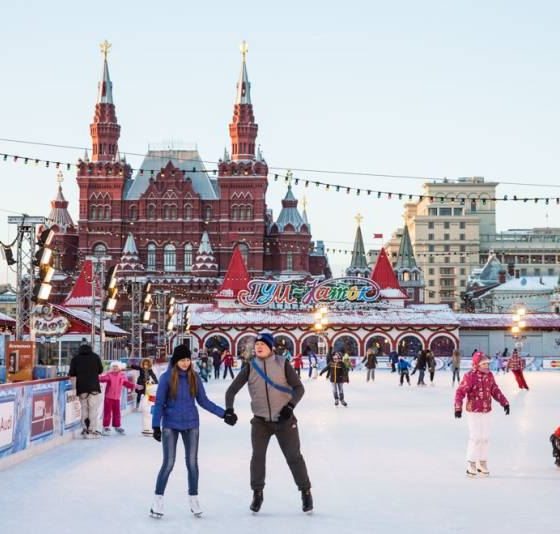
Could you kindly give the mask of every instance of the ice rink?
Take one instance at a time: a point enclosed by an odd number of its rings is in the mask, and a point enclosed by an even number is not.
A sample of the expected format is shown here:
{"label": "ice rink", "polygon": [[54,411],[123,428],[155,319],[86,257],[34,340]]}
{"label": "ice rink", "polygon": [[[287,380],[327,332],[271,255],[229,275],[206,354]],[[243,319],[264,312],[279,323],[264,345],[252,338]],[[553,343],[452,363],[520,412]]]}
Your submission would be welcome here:
{"label": "ice rink", "polygon": [[[493,411],[489,464],[491,476],[485,479],[469,479],[465,477],[466,419],[453,419],[453,390],[449,371],[436,374],[435,387],[418,388],[414,385],[398,387],[396,374],[380,370],[374,383],[366,383],[364,371],[352,372],[346,390],[347,408],[334,406],[328,381],[303,379],[307,392],[295,413],[299,420],[303,451],[312,481],[315,507],[313,515],[302,514],[300,496],[274,437],[269,448],[264,505],[257,516],[249,512],[250,411],[246,388],[235,399],[240,422],[233,428],[201,409],[200,475],[199,494],[204,515],[198,520],[188,510],[182,446],[165,495],[165,517],[157,521],[148,515],[161,458],[161,444],[140,434],[140,413],[125,417],[126,437],[114,435],[97,440],[78,439],[0,472],[0,533],[7,534],[26,532],[46,534],[181,533],[335,533],[545,533],[560,532],[557,507],[560,495],[560,470],[554,467],[549,436],[560,423],[560,373],[526,373],[531,391],[519,391],[511,374],[498,376],[496,380],[511,403],[511,416],[506,416],[498,404]],[[207,383],[207,395],[221,406],[229,380]]]}

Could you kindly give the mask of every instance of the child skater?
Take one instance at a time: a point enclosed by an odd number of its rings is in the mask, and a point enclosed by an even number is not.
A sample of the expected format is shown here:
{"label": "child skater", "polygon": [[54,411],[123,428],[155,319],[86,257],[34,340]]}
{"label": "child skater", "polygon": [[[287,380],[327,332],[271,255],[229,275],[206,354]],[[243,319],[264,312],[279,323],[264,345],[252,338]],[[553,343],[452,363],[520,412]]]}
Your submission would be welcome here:
{"label": "child skater", "polygon": [[484,353],[476,352],[472,358],[472,370],[465,374],[455,394],[455,417],[461,419],[463,399],[467,397],[466,405],[469,434],[467,453],[467,476],[474,477],[478,474],[486,476],[490,473],[487,464],[489,439],[490,417],[491,406],[493,397],[503,407],[506,415],[510,414],[510,407],[508,401],[497,385],[493,375],[489,369],[490,360]]}
{"label": "child skater", "polygon": [[560,426],[555,431],[550,437],[551,442],[553,450],[553,456],[555,459],[555,465],[560,468]]}
{"label": "child skater", "polygon": [[122,366],[120,361],[112,361],[110,365],[109,372],[103,374],[99,377],[99,381],[106,384],[103,415],[103,435],[109,435],[111,431],[110,424],[112,418],[112,425],[117,433],[124,434],[124,430],[121,426],[121,415],[120,406],[122,387],[132,390],[139,387],[127,380],[126,376],[122,370]]}
{"label": "child skater", "polygon": [[300,377],[301,379],[301,370],[303,366],[303,357],[301,353],[298,353],[293,359],[293,366],[299,378]]}
{"label": "child skater", "polygon": [[139,374],[137,380],[137,389],[136,410],[139,409],[141,399],[143,395],[146,395],[146,386],[150,384],[158,384],[158,380],[153,370],[151,358],[143,358],[140,365],[131,365],[130,368],[139,371]]}
{"label": "child skater", "polygon": [[348,382],[348,369],[342,360],[342,358],[339,352],[335,352],[331,362],[320,373],[320,375],[327,373],[325,378],[330,379],[336,406],[338,406],[339,402],[346,407],[347,403],[344,399],[343,383]]}
{"label": "child skater", "polygon": [[[202,407],[220,418],[224,418],[225,411],[207,398],[202,381],[193,368],[190,349],[185,345],[177,345],[174,350],[168,368],[160,377],[152,418],[153,438],[162,443],[163,453],[163,462],[156,481],[154,500],[150,512],[152,517],[160,519],[163,515],[163,497],[170,474],[174,467],[178,437],[180,435],[184,445],[188,479],[188,492],[191,512],[199,517],[202,513],[198,500],[198,480],[199,476],[198,461],[199,427],[199,416],[195,401]],[[228,419],[227,423],[232,425],[236,422]]]}
{"label": "child skater", "polygon": [[402,387],[405,377],[409,387],[411,383],[410,380],[409,371],[411,364],[407,361],[403,355],[399,355],[397,365],[398,372],[400,376],[400,385]]}
{"label": "child skater", "polygon": [[451,366],[453,374],[452,377],[452,386],[454,386],[456,378],[458,385],[460,382],[460,375],[461,353],[457,349],[453,351],[451,359]]}

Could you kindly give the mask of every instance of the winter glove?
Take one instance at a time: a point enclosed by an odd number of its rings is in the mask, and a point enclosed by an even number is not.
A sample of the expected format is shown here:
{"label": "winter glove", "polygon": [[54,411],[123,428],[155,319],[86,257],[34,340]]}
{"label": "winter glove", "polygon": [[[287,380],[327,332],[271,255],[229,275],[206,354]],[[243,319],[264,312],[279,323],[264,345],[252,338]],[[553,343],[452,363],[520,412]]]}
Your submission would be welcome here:
{"label": "winter glove", "polygon": [[455,418],[461,418],[462,416],[462,411],[460,410],[455,410]]}
{"label": "winter glove", "polygon": [[153,437],[156,441],[161,442],[162,437],[162,433],[160,428],[158,427],[153,427]]}
{"label": "winter glove", "polygon": [[283,407],[280,412],[278,420],[281,421],[285,421],[289,420],[292,416],[293,415],[294,405],[291,403],[289,403]]}
{"label": "winter glove", "polygon": [[229,408],[225,410],[225,413],[223,418],[226,424],[233,426],[235,425],[238,419],[237,415],[234,412],[233,408]]}
{"label": "winter glove", "polygon": [[508,404],[503,407],[504,409],[505,415],[509,415],[510,413],[510,408],[509,404]]}

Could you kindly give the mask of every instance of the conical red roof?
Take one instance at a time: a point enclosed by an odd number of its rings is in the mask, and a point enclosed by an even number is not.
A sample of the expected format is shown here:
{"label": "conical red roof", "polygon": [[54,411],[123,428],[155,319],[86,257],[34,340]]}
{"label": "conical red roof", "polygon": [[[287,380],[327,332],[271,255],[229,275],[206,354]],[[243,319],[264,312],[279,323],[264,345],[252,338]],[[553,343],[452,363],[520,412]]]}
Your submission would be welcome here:
{"label": "conical red roof", "polygon": [[85,260],[80,273],[71,291],[63,303],[63,306],[76,307],[91,307],[92,303],[92,294],[93,266],[91,260]]}
{"label": "conical red roof", "polygon": [[246,288],[250,278],[242,257],[239,247],[236,247],[233,252],[223,283],[216,295],[216,297],[223,298],[236,298],[239,291]]}
{"label": "conical red roof", "polygon": [[371,275],[371,280],[377,283],[381,289],[401,289],[394,271],[390,263],[384,248],[381,249],[374,268]]}

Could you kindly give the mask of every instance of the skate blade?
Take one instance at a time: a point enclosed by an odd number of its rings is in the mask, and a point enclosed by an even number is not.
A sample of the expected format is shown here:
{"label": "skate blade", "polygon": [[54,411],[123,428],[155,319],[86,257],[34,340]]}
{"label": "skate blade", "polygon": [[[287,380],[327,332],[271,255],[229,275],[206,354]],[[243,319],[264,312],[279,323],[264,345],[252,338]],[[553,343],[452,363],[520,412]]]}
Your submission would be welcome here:
{"label": "skate blade", "polygon": [[485,478],[489,476],[490,475],[489,471],[488,473],[481,472],[479,469],[478,474],[478,476],[483,477]]}
{"label": "skate blade", "polygon": [[192,513],[194,517],[200,518],[201,517],[203,512],[201,512],[195,513],[191,508],[191,513]]}
{"label": "skate blade", "polygon": [[150,517],[151,517],[155,519],[161,519],[163,516],[163,514],[157,513],[152,510],[150,510]]}
{"label": "skate blade", "polygon": [[469,478],[477,478],[477,473],[472,473],[466,472],[466,477]]}

